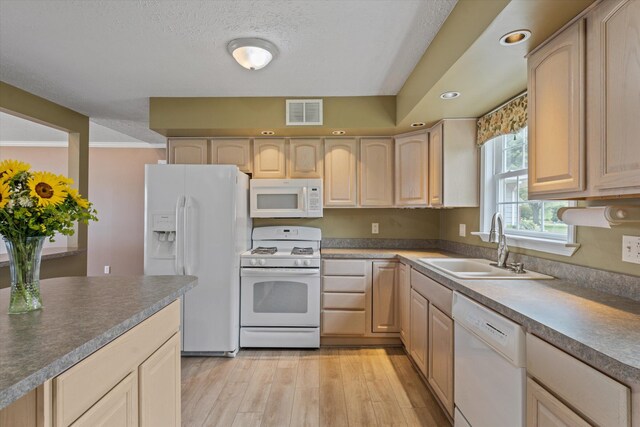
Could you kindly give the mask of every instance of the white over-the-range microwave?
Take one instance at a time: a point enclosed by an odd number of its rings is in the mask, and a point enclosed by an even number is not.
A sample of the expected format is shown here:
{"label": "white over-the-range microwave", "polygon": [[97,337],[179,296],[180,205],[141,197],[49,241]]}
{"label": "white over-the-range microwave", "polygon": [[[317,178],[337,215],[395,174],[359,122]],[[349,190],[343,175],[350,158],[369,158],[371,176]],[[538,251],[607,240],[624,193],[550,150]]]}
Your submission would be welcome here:
{"label": "white over-the-range microwave", "polygon": [[250,214],[252,218],[284,218],[323,217],[322,179],[250,179]]}

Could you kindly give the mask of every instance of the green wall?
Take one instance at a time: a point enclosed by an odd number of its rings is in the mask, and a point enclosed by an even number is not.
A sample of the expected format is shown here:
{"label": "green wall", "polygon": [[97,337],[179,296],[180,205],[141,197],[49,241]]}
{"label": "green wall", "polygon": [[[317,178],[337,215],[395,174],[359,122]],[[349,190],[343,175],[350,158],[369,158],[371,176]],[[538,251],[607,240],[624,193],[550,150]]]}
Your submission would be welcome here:
{"label": "green wall", "polygon": [[[297,225],[322,228],[323,238],[386,238],[409,239],[438,239],[440,227],[440,214],[438,210],[424,209],[324,209],[324,218],[310,219],[254,219],[254,226],[283,225]],[[375,235],[371,234],[371,222],[379,222],[379,234]]]}
{"label": "green wall", "polygon": [[[88,195],[88,164],[89,142],[89,117],[0,81],[0,111],[15,115],[36,122],[65,131],[69,133],[68,156],[69,176],[73,179],[81,194]],[[86,275],[87,267],[87,225],[79,225],[76,234],[69,240],[70,244],[82,250],[78,255],[43,261],[41,265],[41,278],[68,276],[81,276]],[[0,272],[0,287],[9,286],[9,267],[1,267]],[[0,147],[0,160],[4,158]]]}
{"label": "green wall", "polygon": [[332,130],[344,130],[349,135],[392,135],[398,133],[395,128],[396,112],[396,103],[395,96],[348,96],[344,97],[323,97],[323,126],[286,126],[286,99],[293,98],[276,97],[150,97],[149,116],[149,128],[165,136],[174,137],[234,136],[260,136],[260,132],[264,130],[274,131],[276,136],[316,136],[331,135]]}
{"label": "green wall", "polygon": [[[516,248],[510,248],[511,252],[524,254],[557,261],[611,271],[636,275],[640,275],[640,265],[622,262],[622,235],[640,236],[640,225],[633,226],[616,226],[611,229],[607,229],[591,227],[577,227],[577,241],[581,246],[577,252],[571,257],[549,254],[541,252]],[[470,232],[479,231],[479,208],[460,208],[441,211],[440,225],[441,223],[440,239],[493,248],[497,245],[483,242],[476,236],[469,235]],[[460,223],[466,224],[467,237],[459,237],[458,232]]]}

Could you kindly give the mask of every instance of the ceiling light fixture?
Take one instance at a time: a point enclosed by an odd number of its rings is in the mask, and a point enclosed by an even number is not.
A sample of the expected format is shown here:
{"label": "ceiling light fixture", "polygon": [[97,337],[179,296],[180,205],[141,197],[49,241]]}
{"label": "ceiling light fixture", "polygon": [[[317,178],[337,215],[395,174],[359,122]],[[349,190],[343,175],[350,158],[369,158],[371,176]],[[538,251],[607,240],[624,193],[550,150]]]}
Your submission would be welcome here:
{"label": "ceiling light fixture", "polygon": [[411,127],[422,127],[426,125],[426,123],[424,122],[415,122],[410,124]]}
{"label": "ceiling light fixture", "polygon": [[256,38],[241,38],[230,41],[227,46],[227,50],[242,67],[251,70],[258,70],[263,68],[269,64],[273,58],[277,55],[278,51],[275,45],[267,40]]}
{"label": "ceiling light fixture", "polygon": [[262,131],[261,134],[264,135],[271,136],[269,135],[273,135],[276,133],[273,131]]}
{"label": "ceiling light fixture", "polygon": [[523,42],[530,38],[532,33],[528,30],[522,29],[523,30],[518,30],[510,32],[502,36],[499,41],[501,45],[506,46],[512,46]]}
{"label": "ceiling light fixture", "polygon": [[460,92],[452,91],[449,91],[442,93],[440,96],[441,99],[447,100],[454,99],[460,96],[461,95]]}
{"label": "ceiling light fixture", "polygon": [[331,134],[336,135],[344,135],[346,132],[343,130],[336,130],[331,132],[333,133]]}

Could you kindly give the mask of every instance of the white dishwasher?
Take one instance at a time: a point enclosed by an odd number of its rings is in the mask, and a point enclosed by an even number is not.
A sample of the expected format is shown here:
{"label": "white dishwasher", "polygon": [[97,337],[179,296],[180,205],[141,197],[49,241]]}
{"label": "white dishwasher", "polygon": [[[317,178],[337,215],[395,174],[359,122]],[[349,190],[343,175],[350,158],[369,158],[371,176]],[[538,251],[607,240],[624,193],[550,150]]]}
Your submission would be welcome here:
{"label": "white dishwasher", "polygon": [[453,316],[455,324],[454,389],[455,414],[454,415],[455,427],[520,427],[525,425],[525,396],[526,370],[525,335],[521,326],[454,291],[453,300]]}

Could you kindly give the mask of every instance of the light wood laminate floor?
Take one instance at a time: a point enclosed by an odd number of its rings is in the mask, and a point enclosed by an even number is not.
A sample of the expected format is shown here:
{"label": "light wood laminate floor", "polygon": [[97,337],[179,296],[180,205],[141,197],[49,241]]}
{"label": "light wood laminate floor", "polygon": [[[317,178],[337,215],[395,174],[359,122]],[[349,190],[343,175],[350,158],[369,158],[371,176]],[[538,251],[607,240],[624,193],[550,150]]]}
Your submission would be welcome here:
{"label": "light wood laminate floor", "polygon": [[234,358],[216,358],[190,357],[182,359],[182,426],[223,426],[242,427],[265,426],[285,427],[314,426],[450,426],[444,414],[403,351],[398,348],[368,348],[340,349],[325,348],[318,350],[243,350]]}

